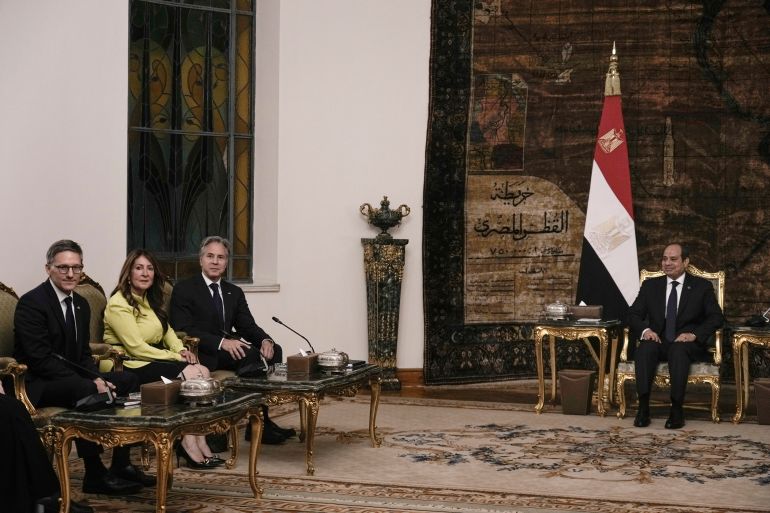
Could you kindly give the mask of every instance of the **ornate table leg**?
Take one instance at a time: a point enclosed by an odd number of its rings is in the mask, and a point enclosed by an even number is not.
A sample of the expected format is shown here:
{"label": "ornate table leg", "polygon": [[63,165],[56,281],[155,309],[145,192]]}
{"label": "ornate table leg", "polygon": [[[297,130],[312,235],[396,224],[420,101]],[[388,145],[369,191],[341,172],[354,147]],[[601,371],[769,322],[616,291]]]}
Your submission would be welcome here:
{"label": "ornate table leg", "polygon": [[68,465],[67,462],[70,454],[72,437],[62,430],[52,426],[48,426],[44,429],[43,436],[44,442],[51,450],[55,458],[60,484],[60,513],[69,513],[70,497],[70,485]]}
{"label": "ornate table leg", "polygon": [[608,341],[607,331],[600,329],[599,336],[600,352],[599,356],[597,392],[597,409],[598,415],[604,417],[606,413],[604,402],[605,398],[604,390],[605,382],[605,369],[607,357]]}
{"label": "ornate table leg", "polygon": [[231,469],[235,466],[237,458],[238,448],[239,443],[238,440],[238,431],[237,426],[238,425],[234,424],[230,426],[228,438],[228,447],[230,450],[230,456],[225,463],[226,469]]}
{"label": "ornate table leg", "polygon": [[536,328],[534,335],[535,348],[536,364],[538,376],[538,401],[535,407],[535,411],[538,415],[541,413],[544,405],[544,374],[543,363],[542,344],[544,336],[542,330]]}
{"label": "ornate table leg", "polygon": [[379,401],[382,379],[379,375],[370,378],[369,383],[371,390],[370,408],[369,417],[369,433],[373,448],[376,448],[380,446],[382,442],[382,437],[378,437],[376,433],[376,419]]}
{"label": "ornate table leg", "polygon": [[733,339],[733,356],[735,372],[736,392],[736,412],[733,418],[734,423],[740,423],[744,416],[743,412],[744,398],[748,393],[744,394],[743,385],[743,377],[742,373],[743,369],[742,360],[743,355],[742,340],[738,337]]}
{"label": "ornate table leg", "polygon": [[298,400],[298,406],[300,417],[300,426],[299,441],[302,442],[306,440],[307,431],[306,427],[307,423],[307,403],[303,400]]}
{"label": "ornate table leg", "polygon": [[551,404],[556,404],[557,390],[557,383],[556,360],[556,338],[553,334],[549,334],[549,348],[551,379]]}
{"label": "ornate table leg", "polygon": [[609,405],[612,405],[616,403],[615,392],[616,367],[617,355],[617,351],[619,343],[619,332],[614,331],[610,339],[611,348],[611,352],[609,366],[609,373],[608,396]]}
{"label": "ornate table leg", "polygon": [[306,453],[307,475],[314,475],[313,452],[314,433],[319,409],[319,400],[316,394],[312,394],[304,398],[307,418],[306,447]]}
{"label": "ornate table leg", "polygon": [[257,461],[258,455],[261,445],[261,439],[264,426],[262,408],[258,407],[255,411],[250,414],[248,427],[251,431],[251,441],[249,459],[249,481],[254,497],[258,499],[262,497],[263,491],[257,482]]}
{"label": "ornate table leg", "polygon": [[167,433],[162,433],[155,438],[154,443],[156,451],[157,465],[156,513],[164,513],[168,489],[172,478],[171,457],[173,442],[174,439]]}

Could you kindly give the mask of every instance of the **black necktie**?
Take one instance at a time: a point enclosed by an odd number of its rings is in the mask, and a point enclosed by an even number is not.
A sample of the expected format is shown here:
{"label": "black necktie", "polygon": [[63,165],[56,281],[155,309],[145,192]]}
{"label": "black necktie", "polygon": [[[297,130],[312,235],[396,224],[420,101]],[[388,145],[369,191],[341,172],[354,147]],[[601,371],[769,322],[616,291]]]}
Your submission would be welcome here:
{"label": "black necktie", "polygon": [[65,351],[68,358],[73,359],[72,357],[76,352],[77,343],[76,338],[76,330],[74,312],[72,306],[72,297],[68,296],[64,300],[66,304],[65,323],[65,330],[66,346]]}
{"label": "black necktie", "polygon": [[221,298],[219,290],[219,285],[216,283],[211,283],[210,287],[212,291],[212,297],[215,309],[217,313],[218,318],[220,322],[220,328],[224,330],[224,314],[222,298]]}
{"label": "black necktie", "polygon": [[666,312],[665,337],[668,342],[673,342],[676,336],[676,326],[677,304],[677,294],[676,287],[680,284],[676,281],[672,281],[671,286],[671,291],[668,298]]}

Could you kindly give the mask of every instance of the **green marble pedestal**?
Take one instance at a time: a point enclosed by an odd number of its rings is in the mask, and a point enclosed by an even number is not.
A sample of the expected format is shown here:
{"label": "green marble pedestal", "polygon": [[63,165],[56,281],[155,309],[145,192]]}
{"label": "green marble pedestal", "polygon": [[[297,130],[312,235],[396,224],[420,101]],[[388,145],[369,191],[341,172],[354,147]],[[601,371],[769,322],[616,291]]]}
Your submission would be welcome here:
{"label": "green marble pedestal", "polygon": [[401,384],[396,375],[397,342],[401,284],[403,275],[405,249],[408,239],[379,238],[361,238],[364,249],[364,259],[366,276],[368,333],[368,355],[370,363],[378,365],[382,370],[382,390],[401,390]]}

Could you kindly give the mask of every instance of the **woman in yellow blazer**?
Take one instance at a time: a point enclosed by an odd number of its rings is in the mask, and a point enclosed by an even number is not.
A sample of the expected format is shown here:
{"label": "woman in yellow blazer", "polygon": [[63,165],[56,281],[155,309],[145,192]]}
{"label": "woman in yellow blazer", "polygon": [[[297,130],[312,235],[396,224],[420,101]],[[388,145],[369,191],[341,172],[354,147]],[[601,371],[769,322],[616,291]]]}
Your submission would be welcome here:
{"label": "woman in yellow blazer", "polygon": [[[159,381],[161,377],[186,379],[198,377],[209,377],[209,370],[198,362],[196,356],[183,345],[168,322],[168,314],[164,309],[163,287],[165,279],[154,256],[146,250],[136,249],[128,254],[121,270],[118,283],[107,304],[104,314],[104,341],[122,347],[130,359],[124,362],[125,371],[135,373],[141,383]],[[204,469],[220,465],[225,462],[213,455],[203,435],[185,435],[177,449],[179,456],[183,457],[191,468]]]}

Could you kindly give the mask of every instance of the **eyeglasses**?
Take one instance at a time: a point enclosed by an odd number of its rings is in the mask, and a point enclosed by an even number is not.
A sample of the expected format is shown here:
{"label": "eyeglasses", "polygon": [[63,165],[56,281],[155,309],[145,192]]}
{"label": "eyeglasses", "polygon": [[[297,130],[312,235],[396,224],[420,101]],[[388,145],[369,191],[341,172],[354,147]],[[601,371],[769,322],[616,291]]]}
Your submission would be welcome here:
{"label": "eyeglasses", "polygon": [[67,265],[58,265],[54,266],[50,266],[57,270],[59,274],[65,275],[72,271],[73,274],[78,275],[82,273],[84,266],[82,265],[69,266]]}

